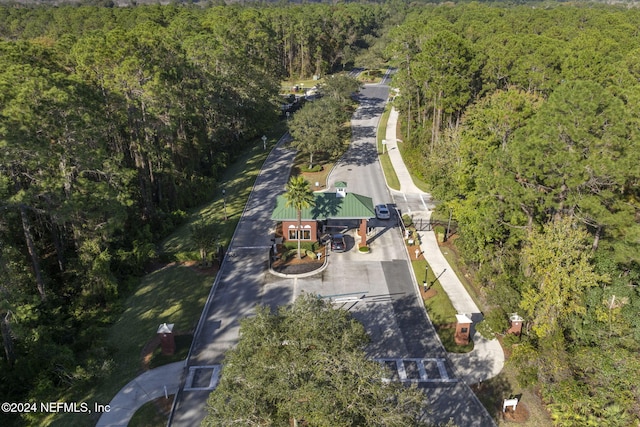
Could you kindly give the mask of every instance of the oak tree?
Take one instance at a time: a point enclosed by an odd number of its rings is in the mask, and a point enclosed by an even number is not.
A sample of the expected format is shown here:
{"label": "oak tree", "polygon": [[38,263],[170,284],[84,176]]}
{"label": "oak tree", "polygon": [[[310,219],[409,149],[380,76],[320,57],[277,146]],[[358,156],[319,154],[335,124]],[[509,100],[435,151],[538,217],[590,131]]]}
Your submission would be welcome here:
{"label": "oak tree", "polygon": [[310,295],[301,295],[292,305],[280,307],[275,313],[267,307],[258,308],[256,315],[241,321],[240,339],[236,347],[226,353],[220,383],[210,396],[207,404],[209,413],[202,424],[208,426],[254,425],[261,426],[305,423],[316,426],[359,425],[376,426],[425,426],[424,419],[426,395],[414,386],[408,387],[396,382],[386,382],[381,380],[387,375],[381,365],[367,359],[363,349],[369,340],[363,325],[353,318],[348,311],[334,308],[329,301]]}

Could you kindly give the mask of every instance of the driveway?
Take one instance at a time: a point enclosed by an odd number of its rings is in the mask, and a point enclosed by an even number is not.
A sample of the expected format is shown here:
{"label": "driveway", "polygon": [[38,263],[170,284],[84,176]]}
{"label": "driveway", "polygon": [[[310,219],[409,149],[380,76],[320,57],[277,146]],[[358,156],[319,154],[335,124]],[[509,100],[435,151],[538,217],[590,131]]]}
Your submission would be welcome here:
{"label": "driveway", "polygon": [[214,283],[195,332],[192,347],[187,360],[180,387],[168,425],[191,427],[199,424],[206,414],[206,400],[216,385],[220,365],[226,351],[237,343],[239,332],[239,320],[252,314],[256,304],[271,301],[285,304],[291,300],[291,288],[277,287],[272,289],[263,287],[270,247],[274,232],[274,225],[270,218],[277,195],[286,184],[295,153],[279,144],[269,155],[257,179],[238,226],[233,237],[227,254]]}
{"label": "driveway", "polygon": [[[343,253],[330,253],[328,268],[314,277],[284,280],[268,275],[266,288],[272,290],[293,289],[293,297],[305,292],[315,294],[332,300],[335,306],[350,310],[364,325],[372,340],[366,351],[369,356],[390,368],[393,379],[412,382],[425,389],[432,411],[429,417],[435,423],[445,423],[451,419],[459,426],[490,426],[495,424],[467,385],[456,378],[447,355],[423,307],[400,232],[394,217],[390,220],[372,220],[369,225],[374,227],[367,239],[371,248],[370,254],[361,254],[352,242],[360,241],[354,230],[348,233],[348,251]],[[347,191],[372,197],[374,204],[387,203],[393,200],[385,184],[375,145],[378,122],[387,98],[388,90],[386,86],[371,85],[364,88],[360,96],[361,106],[356,112],[352,121],[353,140],[350,148],[328,178],[329,187],[337,181],[347,181]]]}
{"label": "driveway", "polygon": [[[169,424],[173,426],[197,426],[205,415],[207,397],[216,384],[225,351],[237,343],[239,328],[239,320],[252,314],[254,306],[259,303],[276,306],[288,303],[304,291],[330,298],[338,306],[351,310],[356,318],[362,321],[373,340],[366,350],[370,357],[389,367],[393,378],[416,383],[427,390],[427,396],[433,406],[431,416],[434,422],[445,423],[451,418],[459,426],[487,426],[495,425],[468,387],[455,378],[444,350],[420,302],[400,234],[391,221],[376,221],[370,237],[371,254],[361,254],[354,248],[342,254],[330,254],[329,267],[323,272],[313,277],[284,279],[267,274],[267,259],[273,225],[269,218],[275,203],[276,189],[283,189],[294,154],[278,147],[266,161],[230,246],[229,253],[215,282],[199,323]],[[392,199],[386,187],[376,153],[375,138],[378,122],[388,95],[388,87],[372,85],[364,88],[360,95],[361,103],[353,118],[353,144],[329,177],[329,186],[338,181],[347,181],[347,190],[372,197],[374,204],[389,203]]]}

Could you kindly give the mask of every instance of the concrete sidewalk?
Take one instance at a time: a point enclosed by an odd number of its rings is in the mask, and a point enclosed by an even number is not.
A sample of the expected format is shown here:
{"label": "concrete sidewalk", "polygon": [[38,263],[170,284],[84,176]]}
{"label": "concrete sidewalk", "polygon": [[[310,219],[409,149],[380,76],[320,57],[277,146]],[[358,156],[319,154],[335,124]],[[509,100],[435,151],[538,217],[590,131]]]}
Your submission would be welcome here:
{"label": "concrete sidewalk", "polygon": [[142,405],[159,397],[164,397],[165,393],[165,386],[167,395],[172,395],[176,393],[180,384],[181,378],[185,365],[185,361],[179,361],[150,370],[143,373],[123,387],[109,403],[110,411],[102,414],[95,427],[126,427],[134,414]]}
{"label": "concrete sidewalk", "polygon": [[[504,354],[497,339],[487,340],[472,329],[473,335],[474,348],[471,352],[463,354],[449,353],[449,357],[459,375],[469,384],[474,384],[489,379],[498,375],[504,366]],[[425,258],[436,276],[440,275],[439,280],[457,312],[468,315],[475,324],[482,320],[482,314],[464,287],[440,250],[434,232],[427,232],[422,235],[421,242],[421,249]],[[401,185],[401,193],[408,194],[418,194],[430,200],[430,195],[419,190],[413,182],[400,153],[397,147],[396,131],[398,115],[396,110],[392,109],[388,121],[386,131],[387,148],[389,152],[389,157]],[[430,210],[417,213],[421,219],[429,221],[431,214]]]}
{"label": "concrete sidewalk", "polygon": [[385,150],[388,151],[389,156],[397,176],[400,183],[400,192],[414,194],[428,194],[423,192],[414,184],[409,172],[405,166],[397,146],[398,142],[396,136],[396,132],[398,116],[398,112],[393,107],[388,118],[385,137],[386,141],[386,146]]}

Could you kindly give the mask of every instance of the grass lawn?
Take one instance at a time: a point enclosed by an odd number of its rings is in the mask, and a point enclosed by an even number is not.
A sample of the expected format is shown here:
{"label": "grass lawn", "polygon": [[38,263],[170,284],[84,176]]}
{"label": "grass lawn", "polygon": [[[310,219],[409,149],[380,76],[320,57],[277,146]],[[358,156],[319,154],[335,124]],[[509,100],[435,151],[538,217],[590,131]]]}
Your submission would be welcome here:
{"label": "grass lawn", "polygon": [[394,190],[400,191],[400,185],[399,180],[389,158],[388,152],[383,154],[379,154],[379,158],[383,172],[385,176],[388,187]]}
{"label": "grass lawn", "polygon": [[[314,191],[320,191],[327,188],[327,180],[328,176],[335,164],[335,159],[331,159],[321,155],[315,156],[315,165],[322,165],[322,170],[315,172],[303,172],[303,168],[308,166],[309,156],[300,152],[298,152],[295,158],[291,173],[292,176],[302,175],[311,185],[311,189]],[[315,185],[317,182],[319,185]]]}
{"label": "grass lawn", "polygon": [[[111,373],[80,397],[76,395],[62,396],[60,400],[93,402],[107,404],[122,387],[142,372],[141,350],[147,342],[155,338],[158,325],[163,322],[175,323],[174,332],[188,331],[194,328],[199,318],[214,277],[199,273],[195,269],[176,263],[146,275],[136,292],[128,298],[124,304],[124,310],[117,322],[111,327],[107,339],[108,347],[113,352],[112,357],[113,367]],[[65,413],[58,417],[52,425],[67,426],[83,426],[95,424],[90,415]]]}
{"label": "grass lawn", "polygon": [[[145,276],[135,292],[122,302],[122,312],[116,322],[110,327],[107,339],[107,347],[112,356],[112,372],[100,381],[82,389],[73,389],[59,399],[69,402],[94,402],[106,405],[120,389],[139,374],[142,368],[141,351],[144,345],[155,337],[158,325],[163,322],[175,324],[174,330],[178,332],[192,331],[197,324],[215,276],[206,274],[180,263],[172,263]],[[196,260],[198,255],[190,240],[190,226],[194,221],[203,218],[217,224],[221,243],[228,245],[247,200],[256,177],[270,149],[285,131],[286,124],[279,123],[272,133],[268,134],[268,150],[263,150],[262,140],[257,138],[253,147],[228,168],[223,177],[223,186],[226,190],[226,205],[228,220],[224,221],[224,203],[221,192],[212,195],[212,201],[190,213],[186,222],[160,244],[160,250],[168,261]],[[43,424],[66,427],[95,425],[98,415],[64,413],[47,418]]]}
{"label": "grass lawn", "polygon": [[[327,179],[336,163],[350,147],[351,137],[350,121],[346,121],[344,126],[349,128],[340,151],[333,154],[324,153],[324,152],[315,153],[313,157],[313,166],[316,167],[321,164],[322,170],[315,172],[304,172],[308,170],[310,157],[308,153],[303,153],[302,151],[298,151],[294,160],[291,172],[291,176],[302,176],[310,183],[311,191],[321,191],[327,189]],[[358,104],[352,104],[350,107],[354,112]]]}
{"label": "grass lawn", "polygon": [[[312,88],[312,87],[322,83],[323,79],[316,80],[310,79],[301,79],[297,80],[293,80],[283,81],[281,84],[281,94],[293,94],[304,95],[305,90]],[[297,85],[299,88],[298,92],[293,91],[293,87]]]}
{"label": "grass lawn", "polygon": [[390,113],[390,107],[388,104],[380,120],[377,135],[377,151],[378,149],[380,163],[388,186],[392,189],[400,191],[400,184],[397,176],[387,152],[382,155],[383,149],[382,140],[386,138],[386,132],[387,124]]}
{"label": "grass lawn", "polygon": [[[444,291],[439,281],[435,279],[434,273],[429,265],[427,273],[427,282],[430,288],[436,291],[436,296],[426,299],[425,304],[430,318],[434,325],[442,325],[456,322],[455,314],[457,314],[447,295]],[[419,259],[411,262],[416,278],[420,284],[425,275],[425,268],[429,264],[423,259]]]}
{"label": "grass lawn", "polygon": [[467,353],[473,350],[474,344],[472,340],[466,345],[460,345],[456,344],[455,339],[455,327],[450,325],[446,327],[437,327],[437,332],[443,345],[448,352],[453,353]]}
{"label": "grass lawn", "polygon": [[384,68],[382,69],[370,70],[366,70],[362,72],[357,76],[358,80],[364,83],[380,83],[385,74],[388,69]]}
{"label": "grass lawn", "polygon": [[[421,191],[426,192],[430,192],[429,186],[422,180],[417,176],[414,170],[412,170],[411,162],[404,161],[410,174],[413,182]],[[400,153],[404,159],[408,155],[406,148],[406,144],[400,141],[397,145]],[[400,129],[397,129],[397,135],[402,135]],[[401,124],[401,120],[398,120],[397,124],[398,128]]]}
{"label": "grass lawn", "polygon": [[[235,162],[226,169],[218,190],[212,197],[212,201],[189,214],[187,223],[180,227],[162,242],[159,250],[171,259],[182,261],[198,259],[197,249],[191,242],[190,224],[201,219],[215,224],[220,238],[219,243],[225,246],[228,245],[242,213],[260,169],[270,150],[286,131],[286,123],[280,122],[272,132],[267,134],[267,151],[263,150],[262,140],[258,138],[252,149],[249,150]],[[223,221],[226,205],[227,221]],[[225,192],[225,197],[221,196],[223,188]]]}
{"label": "grass lawn", "polygon": [[[448,352],[459,353],[465,353],[473,350],[473,342],[465,346],[459,346],[455,343],[454,336],[455,328],[450,327],[457,322],[455,316],[457,313],[448,296],[435,276],[432,267],[428,266],[426,281],[429,285],[430,292],[426,294],[422,291],[425,306],[431,320],[434,325],[445,348]],[[427,261],[423,259],[419,259],[411,261],[415,276],[419,282],[424,280],[425,274],[425,269],[428,265]]]}
{"label": "grass lawn", "polygon": [[465,270],[460,264],[458,255],[455,247],[453,243],[454,239],[449,239],[445,244],[441,246],[441,251],[447,261],[471,297],[478,307],[484,307],[485,305],[482,298],[479,296],[479,292],[473,284]]}
{"label": "grass lawn", "polygon": [[[324,82],[324,77],[316,80],[312,79],[295,79],[283,81],[281,83],[281,87],[280,94],[293,94],[304,95],[304,91]],[[379,83],[384,76],[387,70],[385,67],[384,69],[374,70],[366,70],[358,75],[358,80],[364,83]],[[297,92],[293,91],[293,86],[299,86],[299,91]]]}
{"label": "grass lawn", "polygon": [[148,364],[148,369],[153,369],[160,366],[180,361],[185,360],[188,354],[193,339],[193,335],[192,333],[175,336],[175,351],[173,355],[166,355],[162,353],[161,346],[156,347],[152,354]]}
{"label": "grass lawn", "polygon": [[128,427],[162,427],[166,426],[174,396],[170,395],[168,399],[161,397],[145,404],[137,411],[129,422]]}

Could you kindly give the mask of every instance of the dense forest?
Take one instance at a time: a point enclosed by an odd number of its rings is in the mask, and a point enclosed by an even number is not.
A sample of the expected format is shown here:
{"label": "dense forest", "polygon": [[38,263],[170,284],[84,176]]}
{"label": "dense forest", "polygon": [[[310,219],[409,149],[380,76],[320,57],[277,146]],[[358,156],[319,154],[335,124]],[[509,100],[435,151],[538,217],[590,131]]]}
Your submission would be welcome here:
{"label": "dense forest", "polygon": [[351,4],[252,8],[235,7],[143,6],[131,8],[67,7],[53,8],[0,7],[0,306],[2,341],[0,395],[3,401],[20,402],[57,400],[63,390],[82,386],[109,374],[111,349],[105,347],[105,330],[118,314],[121,302],[137,284],[146,263],[158,255],[155,243],[184,220],[186,210],[213,197],[222,170],[280,115],[280,82],[284,79],[322,75],[352,63],[359,49],[365,49],[382,24],[386,11],[378,6]]}
{"label": "dense forest", "polygon": [[640,69],[640,39],[638,35],[639,10],[626,8],[561,6],[545,8],[519,7],[508,8],[470,5],[427,7],[410,13],[402,25],[388,33],[388,51],[399,67],[394,81],[400,92],[393,102],[401,114],[407,157],[431,188],[434,198],[443,202],[439,209],[458,220],[459,232],[455,243],[468,268],[474,274],[491,309],[485,315],[495,332],[502,332],[509,312],[524,316],[528,331],[512,350],[511,363],[517,366],[522,383],[537,384],[557,426],[593,425],[626,426],[637,424],[640,414],[640,293],[640,138],[639,131]]}
{"label": "dense forest", "polygon": [[486,321],[499,333],[508,313],[517,312],[526,318],[527,332],[510,350],[524,384],[538,384],[557,425],[634,425],[640,417],[640,294],[640,203],[639,199],[640,11],[619,7],[560,5],[540,7],[471,4],[413,6],[399,0],[378,4],[216,6],[166,5],[108,8],[84,6],[44,7],[0,7],[0,326],[2,341],[0,393],[4,401],[55,401],[61,390],[82,386],[109,374],[109,349],[105,347],[104,334],[149,261],[157,256],[156,242],[183,221],[186,211],[213,196],[223,169],[279,116],[281,80],[322,75],[353,66],[378,66],[385,60],[396,67],[394,104],[400,112],[404,149],[413,169],[428,183],[442,211],[451,212],[459,224],[455,244],[487,301]]}

